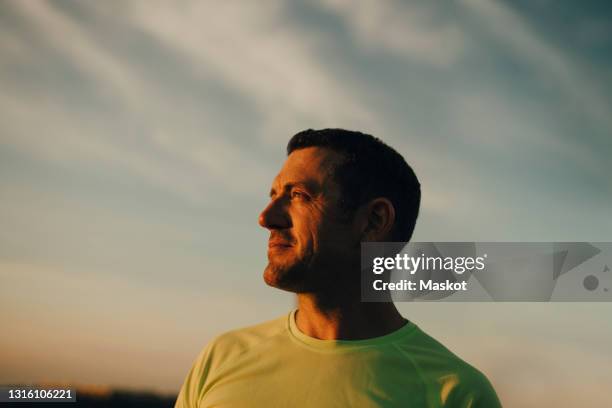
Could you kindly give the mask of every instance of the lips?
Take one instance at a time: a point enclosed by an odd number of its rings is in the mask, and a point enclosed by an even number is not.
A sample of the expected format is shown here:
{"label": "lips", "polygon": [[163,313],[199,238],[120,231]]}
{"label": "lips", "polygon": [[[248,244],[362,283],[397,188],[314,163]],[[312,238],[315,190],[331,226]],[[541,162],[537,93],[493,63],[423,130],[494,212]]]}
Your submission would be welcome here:
{"label": "lips", "polygon": [[285,241],[275,240],[270,240],[268,243],[268,248],[287,248],[293,246],[291,243]]}
{"label": "lips", "polygon": [[275,249],[280,250],[286,249],[294,246],[294,242],[288,234],[284,234],[278,231],[272,231],[272,232],[269,238],[268,245],[269,250]]}

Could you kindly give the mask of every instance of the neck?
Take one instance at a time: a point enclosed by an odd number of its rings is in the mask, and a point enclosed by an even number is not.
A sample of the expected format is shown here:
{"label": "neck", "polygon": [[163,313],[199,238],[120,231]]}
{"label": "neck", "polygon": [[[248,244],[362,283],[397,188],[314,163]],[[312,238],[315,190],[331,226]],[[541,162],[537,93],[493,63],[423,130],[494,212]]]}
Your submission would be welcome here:
{"label": "neck", "polygon": [[301,332],[311,337],[324,340],[358,340],[382,336],[390,333],[404,326],[406,321],[400,314],[392,302],[378,303],[361,302],[360,300],[345,300],[331,304],[319,295],[311,293],[299,293],[297,297],[298,301],[298,311],[296,315],[296,325]]}

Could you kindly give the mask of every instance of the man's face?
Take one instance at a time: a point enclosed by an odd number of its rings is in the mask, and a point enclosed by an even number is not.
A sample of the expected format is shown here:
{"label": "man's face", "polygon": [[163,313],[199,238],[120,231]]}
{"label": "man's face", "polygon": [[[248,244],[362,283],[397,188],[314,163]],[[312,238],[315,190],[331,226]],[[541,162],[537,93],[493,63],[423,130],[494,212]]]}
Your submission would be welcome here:
{"label": "man's face", "polygon": [[334,168],[342,159],[341,155],[327,148],[310,147],[297,150],[291,153],[273,182],[270,194],[271,201],[259,216],[259,224],[271,232],[268,247],[268,264],[264,273],[264,280],[268,285],[293,292],[318,292],[326,289],[335,282],[348,270],[352,270],[359,261],[360,235],[353,222],[346,220],[346,215],[339,207],[341,192],[333,177]]}

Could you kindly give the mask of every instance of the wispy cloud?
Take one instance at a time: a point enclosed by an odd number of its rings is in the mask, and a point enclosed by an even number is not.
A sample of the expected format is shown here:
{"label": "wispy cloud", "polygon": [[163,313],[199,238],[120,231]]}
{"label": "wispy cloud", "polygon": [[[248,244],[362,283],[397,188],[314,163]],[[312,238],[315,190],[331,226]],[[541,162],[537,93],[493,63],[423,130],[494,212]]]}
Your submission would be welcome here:
{"label": "wispy cloud", "polygon": [[56,92],[70,93],[70,89],[44,89],[32,89],[28,92],[19,92],[19,84],[12,84],[0,99],[4,121],[3,142],[42,159],[56,161],[65,165],[91,163],[106,166],[117,166],[135,175],[195,202],[207,201],[206,189],[211,187],[224,188],[238,194],[252,192],[252,182],[245,182],[234,164],[239,163],[249,167],[251,176],[267,182],[268,172],[245,151],[228,140],[210,136],[215,130],[214,126],[202,127],[196,107],[192,107],[194,114],[191,118],[181,114],[173,103],[175,99],[156,84],[146,80],[130,61],[126,61],[107,47],[100,45],[82,25],[49,2],[15,2],[11,4],[29,26],[35,27],[35,38],[39,46],[60,58],[61,66],[53,67],[33,50],[29,51],[15,38],[11,41],[4,41],[4,50],[13,56],[12,65],[39,63],[41,73],[46,69],[58,70],[77,69],[87,81],[84,85],[75,77],[75,84],[95,87],[96,98],[107,104],[108,110],[92,111],[87,105],[97,101],[90,99],[81,100],[79,104],[67,103]]}
{"label": "wispy cloud", "polygon": [[368,109],[355,98],[350,89],[343,87],[342,80],[327,70],[325,66],[317,57],[315,51],[316,38],[310,33],[301,31],[292,25],[285,12],[287,3],[275,1],[262,4],[225,2],[192,2],[176,8],[165,2],[145,2],[134,3],[129,19],[167,46],[182,52],[196,73],[213,72],[227,86],[235,89],[251,102],[263,120],[261,136],[271,141],[286,140],[286,135],[304,126],[319,127],[344,124],[355,126],[368,124],[374,120]]}
{"label": "wispy cloud", "polygon": [[[6,120],[4,142],[44,159],[58,160],[64,163],[89,161],[103,165],[118,166],[136,175],[196,202],[206,201],[205,189],[214,186],[240,194],[255,192],[253,187],[266,184],[271,174],[265,163],[253,159],[248,149],[220,136],[224,131],[216,117],[187,100],[178,92],[151,80],[145,73],[150,69],[136,56],[126,58],[109,40],[102,43],[78,20],[51,2],[13,2],[9,5],[33,28],[38,45],[62,61],[57,70],[76,69],[94,90],[97,99],[108,106],[108,110],[92,111],[87,109],[88,99],[76,106],[63,103],[43,88],[29,93],[7,93],[0,99]],[[265,5],[195,2],[176,7],[164,2],[133,2],[125,9],[126,13],[117,19],[112,7],[104,7],[99,4],[79,5],[80,11],[104,25],[112,21],[119,22],[134,33],[141,32],[156,40],[158,51],[169,56],[180,53],[194,78],[186,78],[187,84],[195,89],[212,81],[238,93],[259,118],[247,136],[277,146],[296,130],[307,127],[339,126],[372,128],[375,118],[365,105],[316,57],[314,40],[290,24],[284,13],[287,4],[272,1]],[[5,51],[13,55],[15,65],[35,60],[42,68],[47,64],[42,57],[26,53],[17,41],[5,41]],[[26,118],[35,115],[38,123],[48,123],[44,133]],[[242,107],[226,113],[241,121]],[[249,168],[250,181],[244,181],[242,168]]]}
{"label": "wispy cloud", "polygon": [[410,61],[418,62],[439,67],[447,67],[463,56],[466,45],[465,33],[461,26],[453,19],[446,17],[434,4],[424,4],[395,1],[390,2],[386,1],[381,2],[364,0],[355,1],[345,0],[320,0],[319,3],[322,8],[333,12],[340,17],[358,44],[373,52],[381,50],[385,52],[405,58]]}
{"label": "wispy cloud", "polygon": [[581,64],[570,55],[561,51],[558,47],[543,39],[519,14],[503,3],[498,1],[472,0],[462,0],[461,4],[478,17],[478,21],[487,27],[489,31],[499,41],[505,44],[522,60],[528,62],[539,75],[540,80],[550,82],[559,87],[569,104],[583,110],[587,114],[607,129],[612,131],[612,108],[610,101],[593,78],[588,77],[581,68]]}

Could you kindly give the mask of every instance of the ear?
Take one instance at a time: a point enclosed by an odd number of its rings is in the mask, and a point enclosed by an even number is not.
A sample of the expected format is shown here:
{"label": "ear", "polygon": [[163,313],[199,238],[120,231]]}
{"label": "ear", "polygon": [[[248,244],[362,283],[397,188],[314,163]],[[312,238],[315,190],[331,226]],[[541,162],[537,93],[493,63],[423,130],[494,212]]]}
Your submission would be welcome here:
{"label": "ear", "polygon": [[393,205],[389,199],[385,198],[376,198],[369,202],[365,207],[363,236],[365,241],[387,241],[391,239],[391,235],[395,222],[395,210]]}

